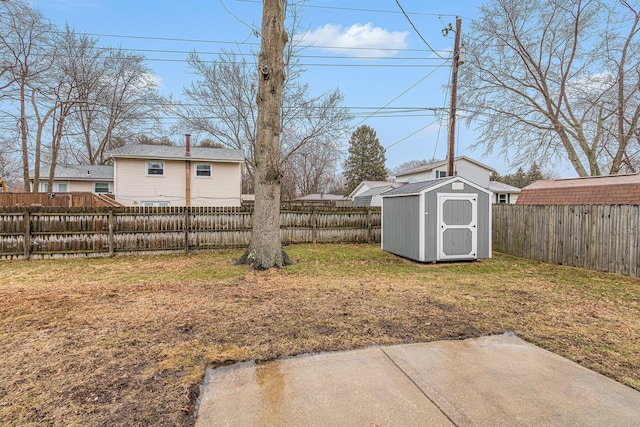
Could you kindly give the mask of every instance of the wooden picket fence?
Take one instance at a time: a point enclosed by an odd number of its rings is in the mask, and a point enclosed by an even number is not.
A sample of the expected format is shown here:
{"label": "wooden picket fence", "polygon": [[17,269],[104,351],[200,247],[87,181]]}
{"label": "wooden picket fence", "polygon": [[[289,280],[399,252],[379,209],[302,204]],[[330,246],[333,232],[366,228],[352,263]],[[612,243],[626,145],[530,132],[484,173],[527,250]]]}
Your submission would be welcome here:
{"label": "wooden picket fence", "polygon": [[549,263],[580,267],[595,270],[617,273],[636,277],[640,276],[640,205],[565,205],[547,206],[525,205],[493,205],[493,250]]}
{"label": "wooden picket fence", "polygon": [[[95,257],[137,253],[158,253],[212,249],[246,247],[249,243],[252,231],[252,208],[203,208],[199,207],[119,208],[1,207],[0,212],[0,259],[59,258],[85,256]],[[380,242],[381,213],[379,208],[332,208],[328,207],[306,208],[281,209],[281,237],[284,244],[297,243],[334,243]]]}

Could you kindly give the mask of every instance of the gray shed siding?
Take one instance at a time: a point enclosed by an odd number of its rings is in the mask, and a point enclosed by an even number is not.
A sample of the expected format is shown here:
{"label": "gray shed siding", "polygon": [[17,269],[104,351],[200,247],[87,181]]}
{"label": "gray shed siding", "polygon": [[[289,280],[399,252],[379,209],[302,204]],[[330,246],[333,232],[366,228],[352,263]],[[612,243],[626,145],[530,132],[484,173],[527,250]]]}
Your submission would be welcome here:
{"label": "gray shed siding", "polygon": [[412,259],[419,259],[419,249],[420,241],[418,232],[419,228],[420,200],[418,196],[409,196],[407,197],[399,197],[391,199],[383,199],[382,233],[383,249],[391,253]]}
{"label": "gray shed siding", "polygon": [[[491,195],[465,182],[463,190],[453,190],[453,181],[436,188],[426,188],[421,196],[414,194],[410,194],[383,198],[383,250],[411,259],[428,262],[438,261],[438,235],[439,231],[438,216],[438,194],[448,194],[471,195],[475,196],[477,201],[477,259],[491,258]],[[457,203],[450,203],[443,213],[444,217],[453,221],[469,220],[471,218],[458,218],[462,212],[453,208]],[[424,226],[423,259],[420,255],[420,218],[424,216]],[[424,212],[420,214],[420,196],[424,202],[423,206]],[[458,235],[466,238],[466,234],[461,231]],[[459,243],[467,245],[467,241]]]}

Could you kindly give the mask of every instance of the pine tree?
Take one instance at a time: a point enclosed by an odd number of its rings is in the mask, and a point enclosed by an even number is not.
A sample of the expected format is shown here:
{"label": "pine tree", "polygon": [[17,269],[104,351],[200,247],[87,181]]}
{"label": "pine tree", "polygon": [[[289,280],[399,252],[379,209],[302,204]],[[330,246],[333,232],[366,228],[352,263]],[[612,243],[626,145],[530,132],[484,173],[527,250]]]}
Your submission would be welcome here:
{"label": "pine tree", "polygon": [[373,128],[363,124],[352,133],[349,144],[348,156],[345,163],[344,174],[346,181],[345,195],[353,191],[363,180],[382,181],[386,180],[387,173],[385,165],[385,150],[380,143]]}

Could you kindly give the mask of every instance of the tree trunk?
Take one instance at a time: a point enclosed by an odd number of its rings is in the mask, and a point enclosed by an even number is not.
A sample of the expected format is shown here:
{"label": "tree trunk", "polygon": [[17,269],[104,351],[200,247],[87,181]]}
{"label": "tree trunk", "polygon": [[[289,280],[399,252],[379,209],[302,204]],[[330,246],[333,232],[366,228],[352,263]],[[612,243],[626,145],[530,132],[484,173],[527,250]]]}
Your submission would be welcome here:
{"label": "tree trunk", "polygon": [[285,78],[284,65],[284,49],[288,38],[284,28],[284,21],[286,0],[263,0],[262,34],[261,49],[259,56],[258,85],[257,105],[258,109],[258,117],[256,134],[255,171],[255,202],[252,239],[247,250],[238,262],[252,265],[255,269],[265,269],[284,266],[292,262],[282,248],[280,236],[280,198],[281,190],[280,183],[282,175],[280,166],[281,100]]}
{"label": "tree trunk", "polygon": [[[26,90],[26,83],[24,77],[20,80],[20,126],[21,140],[22,156],[23,178],[23,187],[25,192],[32,192],[29,179],[29,159],[27,126],[25,90]],[[34,187],[33,191],[37,193],[38,189]]]}

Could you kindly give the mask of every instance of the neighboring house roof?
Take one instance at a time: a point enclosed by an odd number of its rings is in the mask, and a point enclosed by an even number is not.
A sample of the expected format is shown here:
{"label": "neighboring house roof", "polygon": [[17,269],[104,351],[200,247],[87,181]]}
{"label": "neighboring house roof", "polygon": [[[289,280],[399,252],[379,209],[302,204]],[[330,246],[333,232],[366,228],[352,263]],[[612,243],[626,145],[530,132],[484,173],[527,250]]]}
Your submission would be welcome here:
{"label": "neighboring house roof", "polygon": [[[403,171],[395,175],[397,177],[423,172],[427,172],[432,170],[437,169],[443,166],[447,166],[447,160],[443,160],[435,162],[422,166]],[[475,164],[490,171],[496,171],[493,168],[480,162],[470,158],[466,156],[459,156],[454,159],[454,163],[460,160],[465,160]]]}
{"label": "neighboring house roof", "polygon": [[384,181],[363,181],[347,196],[350,198],[354,198],[356,193],[363,187],[368,187],[369,189],[381,187],[393,186],[394,188],[403,185],[403,183],[392,182]]}
{"label": "neighboring house roof", "polygon": [[631,174],[629,175],[619,175],[551,180],[540,180],[522,189],[516,204],[523,205],[560,205],[583,204],[640,204],[640,174]]}
{"label": "neighboring house roof", "polygon": [[517,187],[506,184],[501,182],[495,181],[491,181],[490,180],[488,189],[493,192],[496,193],[520,193],[521,189]]}
{"label": "neighboring house roof", "polygon": [[193,147],[189,150],[191,155],[187,158],[184,146],[171,146],[140,144],[135,144],[131,145],[127,145],[112,150],[107,153],[108,157],[117,158],[163,159],[169,160],[182,159],[188,159],[198,161],[244,162],[244,154],[242,150],[220,148],[198,147]]}
{"label": "neighboring house roof", "polygon": [[347,200],[349,199],[341,195],[324,193],[312,193],[295,199],[293,200],[310,201],[318,201],[339,200]]}
{"label": "neighboring house roof", "polygon": [[372,188],[358,195],[353,198],[354,206],[359,207],[366,207],[371,206],[372,198],[375,196],[391,189],[399,187],[403,185],[402,183],[387,183],[384,185]]}
{"label": "neighboring house roof", "polygon": [[[114,171],[113,166],[109,165],[57,165],[55,169],[55,181],[66,180],[109,181],[113,181],[114,177]],[[40,169],[40,180],[47,180],[50,171],[48,167]],[[34,179],[34,171],[30,171],[30,179]]]}

